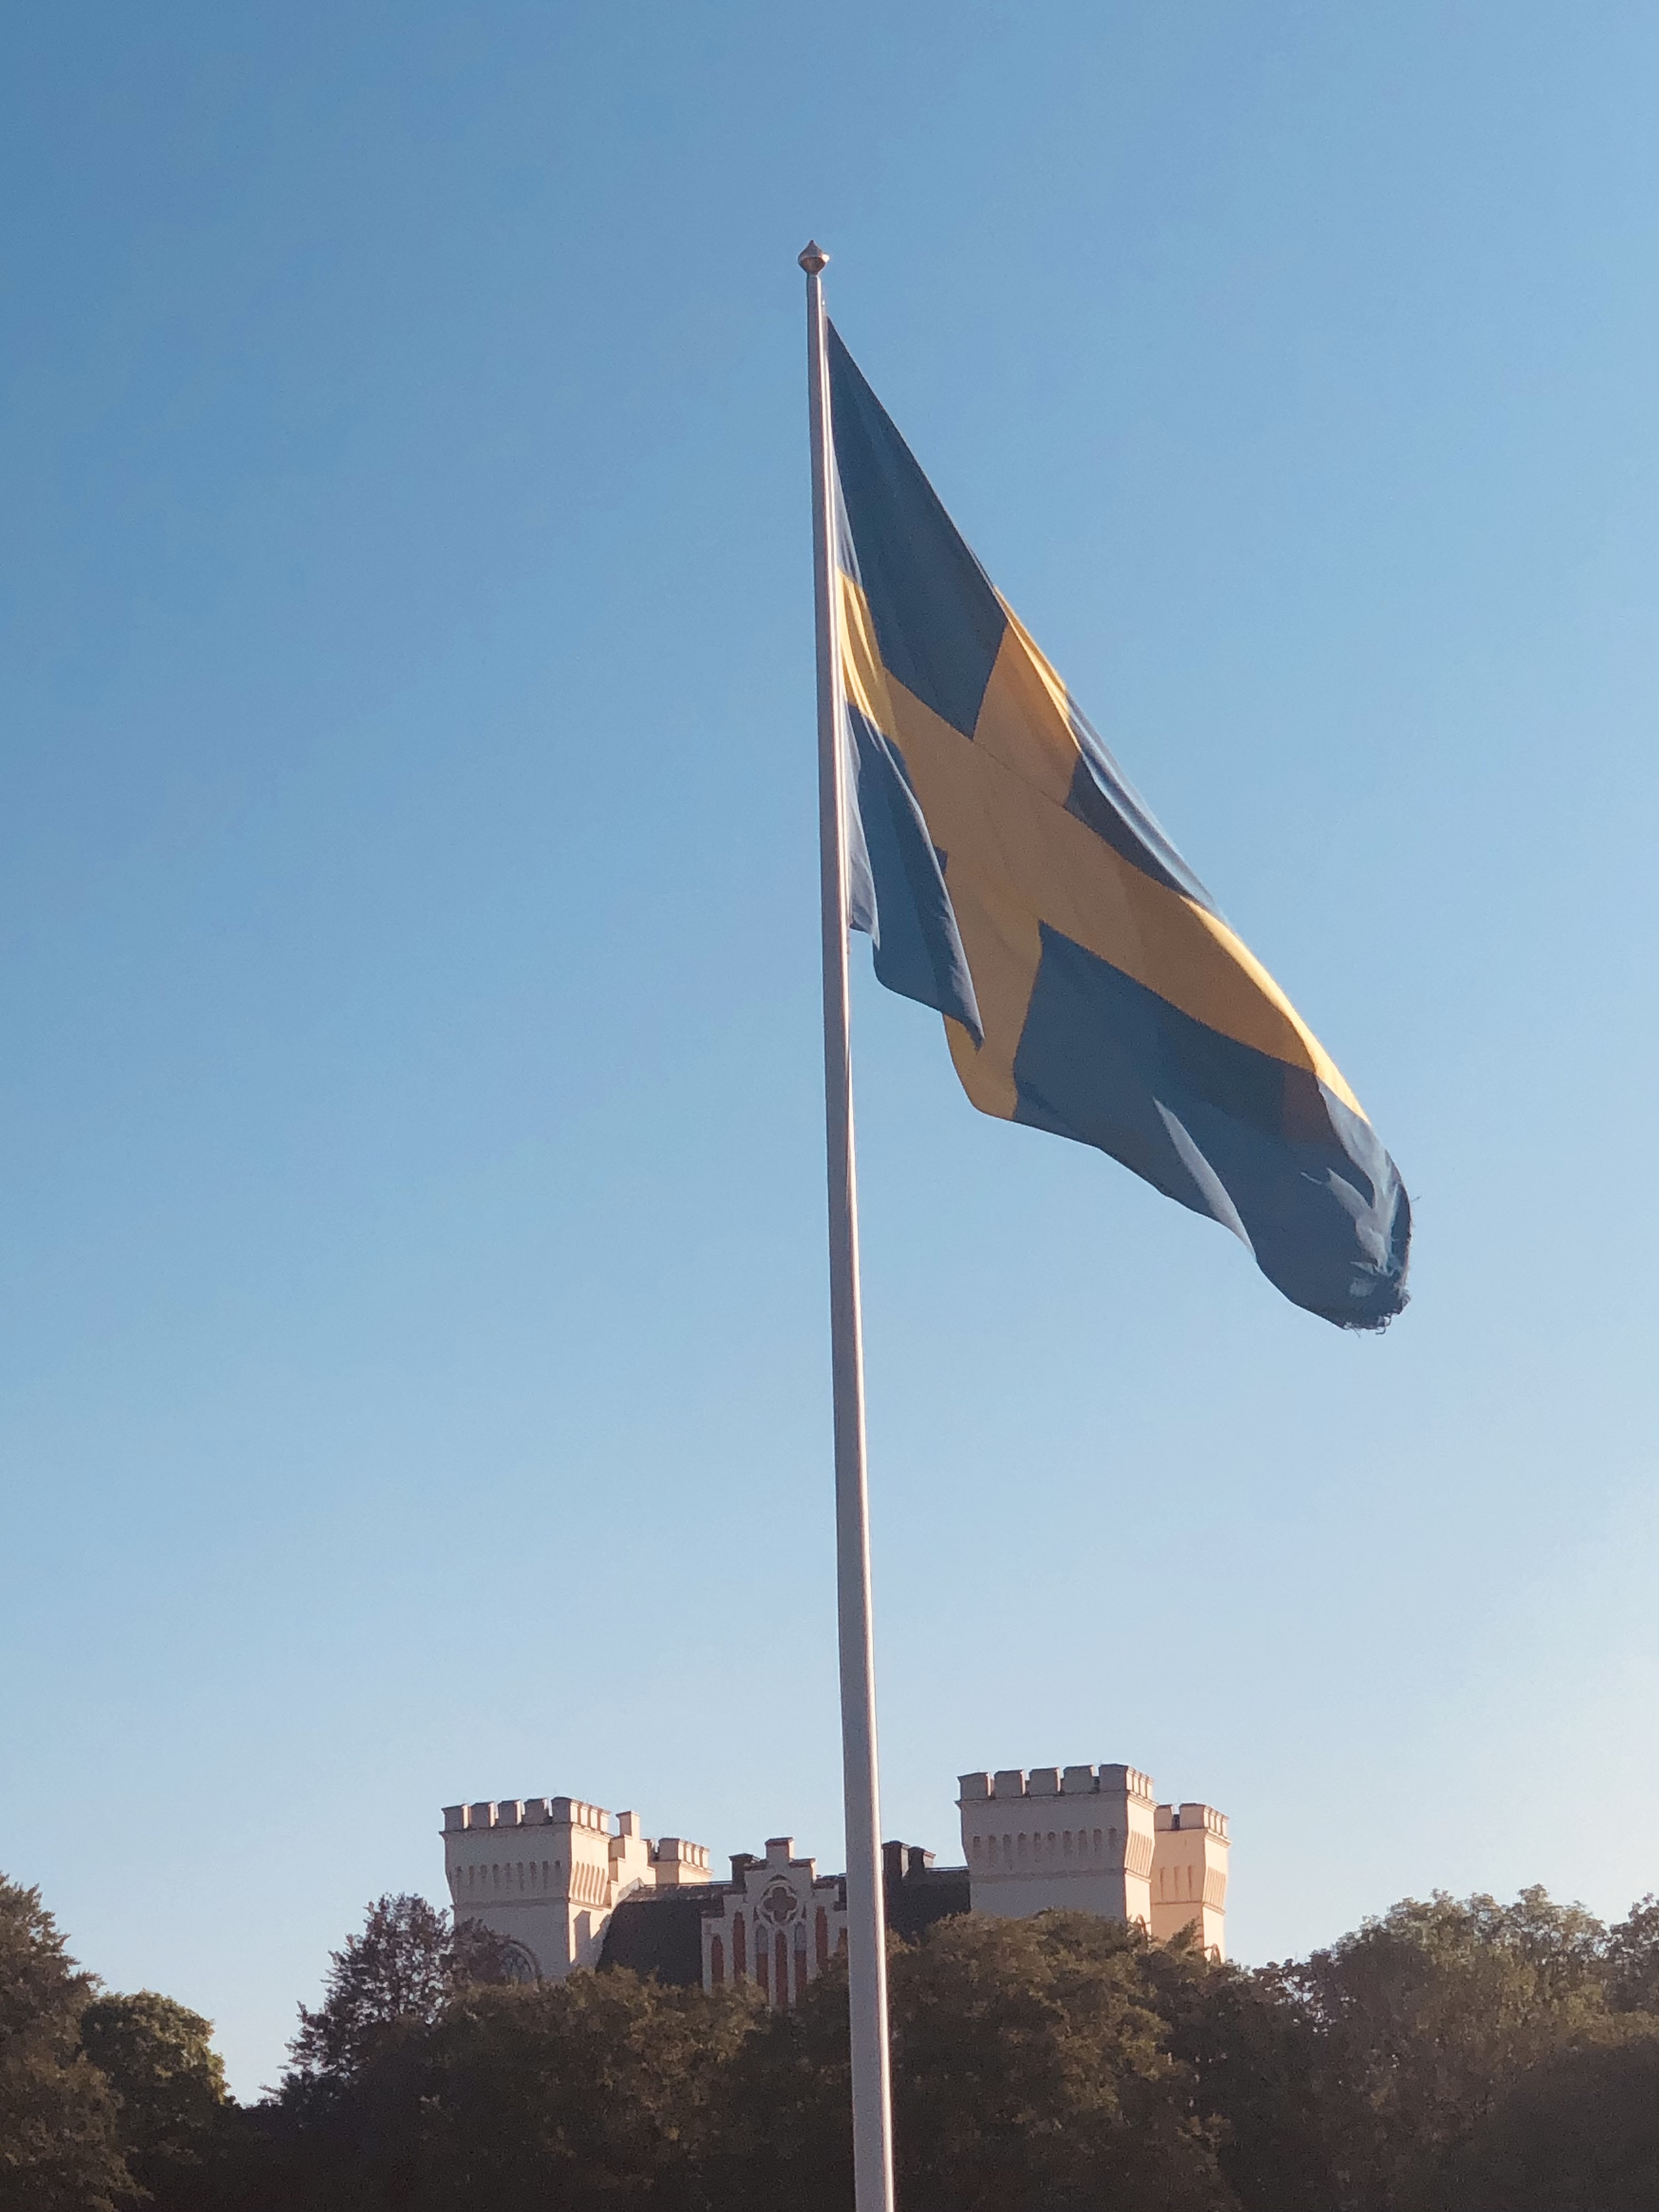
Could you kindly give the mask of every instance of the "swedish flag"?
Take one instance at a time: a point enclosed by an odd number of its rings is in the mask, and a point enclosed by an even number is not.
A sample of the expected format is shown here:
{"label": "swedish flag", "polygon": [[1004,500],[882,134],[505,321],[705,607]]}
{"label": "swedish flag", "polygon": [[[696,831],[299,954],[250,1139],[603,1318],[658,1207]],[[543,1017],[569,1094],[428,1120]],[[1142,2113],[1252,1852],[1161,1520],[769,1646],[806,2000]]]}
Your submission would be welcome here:
{"label": "swedish flag", "polygon": [[828,341],[849,793],[849,895],[853,922],[872,936],[878,979],[943,1014],[959,1080],[980,1110],[1098,1146],[1170,1196],[1233,1230],[1271,1281],[1292,1302],[1346,1328],[1380,1328],[1404,1305],[1411,1206],[1397,1171],[1341,1074],[1146,809],[1040,651],[990,582],[832,327]]}

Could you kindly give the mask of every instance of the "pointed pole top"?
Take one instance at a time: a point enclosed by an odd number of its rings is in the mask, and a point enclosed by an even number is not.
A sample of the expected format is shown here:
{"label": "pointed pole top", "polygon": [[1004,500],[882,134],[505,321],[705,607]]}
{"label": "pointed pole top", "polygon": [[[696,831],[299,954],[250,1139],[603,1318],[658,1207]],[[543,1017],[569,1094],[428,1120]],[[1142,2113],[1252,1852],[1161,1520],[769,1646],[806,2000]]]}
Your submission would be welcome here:
{"label": "pointed pole top", "polygon": [[798,258],[799,266],[811,276],[818,275],[827,264],[830,257],[814,240],[810,240]]}

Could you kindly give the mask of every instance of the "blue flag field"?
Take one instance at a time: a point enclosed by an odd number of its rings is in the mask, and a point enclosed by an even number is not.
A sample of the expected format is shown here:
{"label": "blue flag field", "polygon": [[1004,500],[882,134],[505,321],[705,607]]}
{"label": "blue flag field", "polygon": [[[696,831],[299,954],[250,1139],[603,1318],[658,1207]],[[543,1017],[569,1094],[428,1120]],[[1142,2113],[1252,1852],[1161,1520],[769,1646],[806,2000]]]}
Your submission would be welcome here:
{"label": "blue flag field", "polygon": [[956,1072],[980,1110],[1098,1147],[1178,1202],[1231,1228],[1286,1298],[1345,1329],[1383,1328],[1404,1305],[1412,1212],[1400,1176],[1346,1081],[1140,801],[1042,653],[997,592],[832,327],[829,344],[848,775],[850,908],[854,925],[870,933],[879,980],[944,1015]]}

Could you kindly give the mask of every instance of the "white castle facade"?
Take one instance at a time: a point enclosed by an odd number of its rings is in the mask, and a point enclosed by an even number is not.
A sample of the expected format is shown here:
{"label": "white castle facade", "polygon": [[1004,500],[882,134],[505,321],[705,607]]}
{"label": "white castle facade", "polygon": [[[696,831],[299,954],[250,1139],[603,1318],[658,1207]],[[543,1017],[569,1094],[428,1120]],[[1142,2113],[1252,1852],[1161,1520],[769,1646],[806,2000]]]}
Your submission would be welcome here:
{"label": "white castle facade", "polygon": [[1075,1766],[963,1776],[959,1802],[973,1911],[1022,1917],[1050,1909],[1081,1910],[1117,1921],[1139,1923],[1155,1940],[1166,1941],[1190,1925],[1206,1954],[1225,1957],[1224,1922],[1230,1839],[1227,1817],[1204,1803],[1158,1804],[1151,1777],[1127,1765]]}
{"label": "white castle facade", "polygon": [[[646,1838],[636,1816],[563,1796],[474,1802],[443,1809],[446,1875],[456,1919],[476,1919],[508,1942],[515,1971],[527,1978],[562,1979],[574,1969],[625,1965],[683,1985],[753,1980],[772,2005],[791,2004],[845,1943],[845,1876],[819,1875],[813,1858],[796,1856],[792,1838],[769,1838],[763,1854],[734,1855],[729,1881],[715,1880],[707,1848],[677,1837]],[[958,1778],[963,1865],[940,1869],[921,1848],[894,1843],[883,1847],[888,1924],[907,1936],[949,1913],[969,1911],[1018,1918],[1059,1908],[1139,1924],[1157,1942],[1189,1929],[1208,1954],[1224,1957],[1230,1826],[1225,1816],[1204,1803],[1158,1804],[1151,1778],[1130,1765],[1104,1765],[971,1773]]]}

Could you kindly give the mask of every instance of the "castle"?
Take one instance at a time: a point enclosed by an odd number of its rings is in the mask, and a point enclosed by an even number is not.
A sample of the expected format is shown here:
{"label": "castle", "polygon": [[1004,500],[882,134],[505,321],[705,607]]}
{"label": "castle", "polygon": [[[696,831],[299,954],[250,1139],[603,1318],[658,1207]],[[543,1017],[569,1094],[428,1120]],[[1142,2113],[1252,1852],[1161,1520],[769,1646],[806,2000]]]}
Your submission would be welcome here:
{"label": "castle", "polygon": [[[733,1855],[729,1881],[714,1880],[707,1848],[677,1837],[647,1838],[634,1812],[614,1814],[578,1799],[532,1797],[444,1808],[445,1871],[456,1919],[477,1919],[507,1942],[513,1970],[525,1978],[562,1979],[576,1967],[627,1966],[682,1986],[753,1980],[771,2005],[792,2004],[846,1942],[845,1876],[818,1874],[814,1859],[795,1856],[793,1838],[769,1838],[763,1854]],[[1138,1924],[1162,1942],[1189,1927],[1209,1955],[1224,1957],[1229,1838],[1227,1817],[1204,1803],[1157,1804],[1152,1778],[1131,1765],[1102,1765],[972,1773],[958,1778],[963,1865],[940,1869],[927,1850],[893,1842],[883,1847],[888,1926],[907,1937],[949,1914],[969,1911],[1015,1918],[1060,1908]]]}

